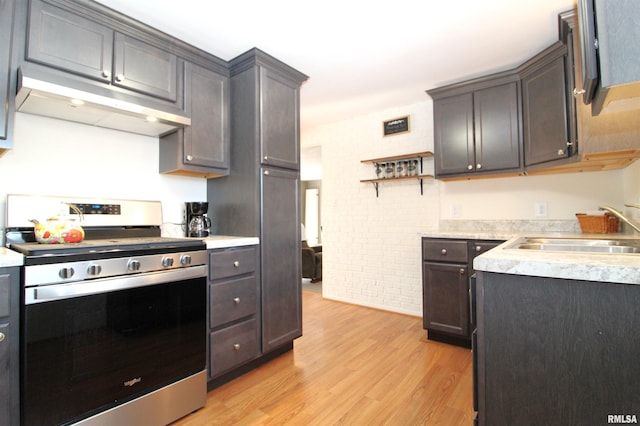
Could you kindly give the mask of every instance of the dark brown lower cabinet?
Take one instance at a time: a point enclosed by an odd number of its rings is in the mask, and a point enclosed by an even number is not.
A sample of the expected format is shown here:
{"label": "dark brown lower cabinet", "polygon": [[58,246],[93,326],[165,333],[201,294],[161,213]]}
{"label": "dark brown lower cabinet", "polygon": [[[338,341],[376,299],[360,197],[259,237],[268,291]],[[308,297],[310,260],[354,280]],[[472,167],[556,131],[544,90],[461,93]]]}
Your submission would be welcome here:
{"label": "dark brown lower cabinet", "polygon": [[16,267],[0,268],[0,425],[16,425],[20,423],[19,412],[19,328],[20,268]]}
{"label": "dark brown lower cabinet", "polygon": [[478,272],[477,287],[477,326],[478,408],[480,425],[597,425],[621,422],[614,419],[631,419],[640,416],[640,339],[637,334],[640,329],[640,285],[619,284]]}
{"label": "dark brown lower cabinet", "polygon": [[470,280],[473,273],[473,258],[498,245],[501,241],[436,238],[426,238],[422,238],[423,279],[423,328],[427,330],[429,339],[441,341],[471,348],[472,319],[471,315]]}
{"label": "dark brown lower cabinet", "polygon": [[260,344],[259,289],[258,246],[247,246],[213,250],[209,251],[208,310],[208,376],[211,380],[258,357],[261,353]]}
{"label": "dark brown lower cabinet", "polygon": [[466,264],[453,264],[429,262],[423,262],[423,276],[426,283],[423,294],[423,303],[429,307],[424,311],[423,325],[430,333],[440,332],[465,338],[469,336],[469,307],[468,284],[468,268]]}

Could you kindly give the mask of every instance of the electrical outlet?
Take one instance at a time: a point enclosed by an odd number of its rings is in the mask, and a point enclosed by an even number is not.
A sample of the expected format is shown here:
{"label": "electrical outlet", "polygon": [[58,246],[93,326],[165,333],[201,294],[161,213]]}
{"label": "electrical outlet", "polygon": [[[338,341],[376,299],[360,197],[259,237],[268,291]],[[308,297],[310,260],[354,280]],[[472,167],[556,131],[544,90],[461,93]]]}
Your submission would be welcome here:
{"label": "electrical outlet", "polygon": [[535,217],[547,217],[548,215],[547,207],[547,203],[544,201],[536,201],[534,204],[534,211]]}
{"label": "electrical outlet", "polygon": [[459,218],[461,214],[461,206],[457,204],[454,204],[450,206],[450,217],[453,218]]}

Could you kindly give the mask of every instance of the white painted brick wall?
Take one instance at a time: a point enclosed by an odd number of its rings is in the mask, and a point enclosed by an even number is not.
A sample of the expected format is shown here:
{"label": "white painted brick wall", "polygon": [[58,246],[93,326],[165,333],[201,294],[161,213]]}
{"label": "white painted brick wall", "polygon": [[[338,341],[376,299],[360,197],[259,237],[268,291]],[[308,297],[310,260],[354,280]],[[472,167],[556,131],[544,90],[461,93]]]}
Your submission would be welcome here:
{"label": "white painted brick wall", "polygon": [[[449,220],[450,205],[459,205],[461,213],[459,221],[471,223],[475,220],[506,220],[534,219],[533,201],[540,200],[548,202],[550,219],[575,220],[574,213],[596,209],[599,203],[623,206],[625,195],[632,202],[639,198],[637,181],[640,166],[633,166],[623,171],[565,174],[449,182],[424,180],[424,195],[420,196],[419,183],[411,180],[380,183],[378,199],[373,186],[359,181],[376,177],[373,166],[360,161],[381,157],[433,150],[433,106],[428,96],[426,101],[307,130],[302,135],[303,146],[321,146],[323,177],[322,193],[323,295],[328,298],[418,316],[422,315],[421,264],[420,233],[437,231],[440,219]],[[410,132],[386,137],[382,137],[382,121],[410,115]],[[433,175],[433,159],[425,159],[425,173]]]}
{"label": "white painted brick wall", "polygon": [[[420,241],[419,232],[437,228],[438,219],[437,184],[432,180],[424,180],[424,195],[420,196],[419,180],[396,181],[380,184],[378,199],[372,184],[361,183],[360,180],[375,178],[375,170],[371,164],[362,164],[361,160],[433,150],[433,131],[428,118],[432,115],[431,102],[424,102],[331,125],[330,134],[314,133],[312,137],[320,138],[322,145],[323,173],[322,216],[323,220],[323,295],[328,298],[419,316],[422,312]],[[410,115],[410,132],[386,137],[382,136],[382,121]],[[427,158],[424,162],[425,173],[433,174],[433,161]]]}

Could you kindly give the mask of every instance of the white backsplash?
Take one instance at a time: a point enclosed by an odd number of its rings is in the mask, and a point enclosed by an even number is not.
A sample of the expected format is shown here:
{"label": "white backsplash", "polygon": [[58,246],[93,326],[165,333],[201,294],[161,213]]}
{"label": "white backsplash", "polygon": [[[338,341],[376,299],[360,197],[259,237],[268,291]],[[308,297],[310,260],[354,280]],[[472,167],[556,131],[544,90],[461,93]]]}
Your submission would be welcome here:
{"label": "white backsplash", "polygon": [[439,226],[439,231],[444,232],[466,232],[496,234],[503,234],[529,232],[580,232],[580,227],[577,220],[441,220]]}

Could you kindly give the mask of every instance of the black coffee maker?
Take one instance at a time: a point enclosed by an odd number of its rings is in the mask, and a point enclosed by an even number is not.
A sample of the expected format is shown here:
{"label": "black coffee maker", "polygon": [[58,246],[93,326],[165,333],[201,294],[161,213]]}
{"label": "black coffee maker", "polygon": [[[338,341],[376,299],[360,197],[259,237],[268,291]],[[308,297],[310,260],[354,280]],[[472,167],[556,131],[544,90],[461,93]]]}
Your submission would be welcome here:
{"label": "black coffee maker", "polygon": [[211,226],[211,221],[206,215],[208,208],[208,202],[186,202],[186,237],[196,237],[201,238],[209,236],[209,229]]}

